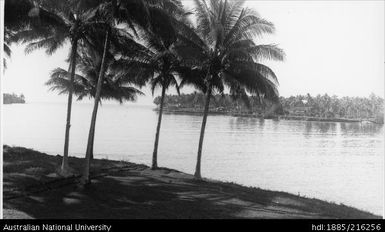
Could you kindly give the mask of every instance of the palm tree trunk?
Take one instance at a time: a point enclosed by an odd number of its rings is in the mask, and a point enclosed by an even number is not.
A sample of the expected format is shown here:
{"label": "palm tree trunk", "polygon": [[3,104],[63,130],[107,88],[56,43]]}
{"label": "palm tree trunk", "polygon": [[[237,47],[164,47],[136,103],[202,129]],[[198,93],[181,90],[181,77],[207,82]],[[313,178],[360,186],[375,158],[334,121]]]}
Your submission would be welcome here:
{"label": "palm tree trunk", "polygon": [[90,160],[93,160],[94,158],[94,147],[95,133],[95,127],[94,130],[92,133],[92,141],[90,155]]}
{"label": "palm tree trunk", "polygon": [[94,138],[95,132],[93,132],[92,145],[91,146],[90,159],[93,160],[94,158]]}
{"label": "palm tree trunk", "polygon": [[152,160],[152,169],[154,169],[158,168],[157,163],[157,154],[159,138],[161,125],[162,116],[164,99],[166,90],[165,86],[163,86],[162,89],[162,93],[161,97],[159,114],[158,118],[158,122],[156,132],[156,134],[154,148]]}
{"label": "palm tree trunk", "polygon": [[72,104],[73,92],[73,86],[76,67],[76,61],[77,43],[77,39],[75,39],[72,43],[71,56],[71,60],[70,67],[71,71],[70,78],[70,85],[68,97],[67,110],[66,126],[65,135],[64,150],[61,168],[62,173],[65,174],[68,172],[69,165],[68,164],[68,160],[69,140],[69,136],[71,124],[70,125],[71,119]]}
{"label": "palm tree trunk", "polygon": [[109,46],[109,42],[110,38],[109,37],[110,32],[109,29],[106,33],[104,48],[101,66],[98,79],[96,91],[94,102],[94,106],[92,114],[91,122],[88,139],[86,154],[84,163],[84,167],[82,179],[82,184],[86,184],[90,183],[90,162],[94,136],[97,112],[99,104],[102,87],[103,79],[105,70],[106,56],[107,51]]}
{"label": "palm tree trunk", "polygon": [[211,85],[209,85],[206,95],[204,112],[203,117],[201,128],[199,143],[198,150],[197,160],[195,174],[194,173],[195,178],[200,179],[201,179],[201,163],[202,149],[204,137],[205,130],[209,108],[210,101],[211,95]]}

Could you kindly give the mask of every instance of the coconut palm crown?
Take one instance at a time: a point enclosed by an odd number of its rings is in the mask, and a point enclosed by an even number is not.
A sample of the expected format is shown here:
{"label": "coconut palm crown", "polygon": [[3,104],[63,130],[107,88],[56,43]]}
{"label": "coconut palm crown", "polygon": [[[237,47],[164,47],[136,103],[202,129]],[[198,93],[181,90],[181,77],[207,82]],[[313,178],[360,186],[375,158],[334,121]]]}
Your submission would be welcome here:
{"label": "coconut palm crown", "polygon": [[[81,100],[86,97],[90,98],[94,98],[96,93],[96,88],[101,61],[100,56],[97,52],[83,49],[82,50],[79,55],[79,62],[77,65],[78,72],[75,76],[73,86],[73,92],[76,97],[77,95],[77,100]],[[123,75],[117,74],[114,70],[110,68],[117,61],[114,59],[110,59],[107,64],[107,69],[106,71],[101,94],[100,101],[105,100],[115,100],[121,103],[128,101],[135,101],[138,95],[143,95],[143,92],[130,85],[136,85],[135,80],[128,78]],[[46,83],[46,85],[50,86],[50,90],[54,91],[58,91],[59,94],[68,94],[71,86],[70,77],[70,73],[64,69],[60,68],[56,68],[51,73],[50,79]]]}

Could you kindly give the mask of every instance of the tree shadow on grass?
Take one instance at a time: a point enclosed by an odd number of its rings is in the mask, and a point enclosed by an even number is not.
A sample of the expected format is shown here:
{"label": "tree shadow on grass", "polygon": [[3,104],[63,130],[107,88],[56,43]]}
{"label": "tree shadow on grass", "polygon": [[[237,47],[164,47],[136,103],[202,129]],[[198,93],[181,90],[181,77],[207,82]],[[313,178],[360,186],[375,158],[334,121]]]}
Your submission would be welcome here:
{"label": "tree shadow on grass", "polygon": [[[171,184],[165,184],[160,181],[154,180],[150,178],[137,178],[109,176],[95,180],[91,185],[86,188],[80,188],[76,186],[68,186],[59,189],[12,200],[5,202],[5,208],[13,208],[23,212],[35,218],[141,218],[235,218],[230,213],[234,213],[235,208],[229,212],[228,207],[224,207],[220,205],[216,205],[208,198],[204,198],[188,197],[188,193],[193,193],[191,187],[179,186]],[[180,196],[185,194],[185,198]],[[150,187],[148,183],[152,184]]]}
{"label": "tree shadow on grass", "polygon": [[307,212],[300,208],[293,210],[291,205],[287,209],[283,206],[275,207],[273,201],[276,195],[267,193],[262,194],[255,192],[251,195],[245,187],[240,186],[236,188],[230,185],[185,179],[176,181],[161,180],[135,171],[123,171],[93,180],[90,186],[83,188],[73,185],[41,193],[33,194],[26,197],[5,201],[5,208],[12,208],[25,213],[35,218],[107,218],[111,219],[136,218],[236,218],[286,218],[326,217]]}

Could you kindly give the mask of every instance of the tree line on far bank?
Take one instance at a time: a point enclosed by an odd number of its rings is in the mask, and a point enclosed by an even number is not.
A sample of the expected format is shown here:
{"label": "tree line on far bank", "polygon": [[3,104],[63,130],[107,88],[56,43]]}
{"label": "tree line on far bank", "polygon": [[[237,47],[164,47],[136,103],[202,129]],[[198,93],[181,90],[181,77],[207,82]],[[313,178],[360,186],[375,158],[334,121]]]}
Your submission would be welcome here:
{"label": "tree line on far bank", "polygon": [[11,94],[5,93],[3,95],[3,103],[6,104],[21,103],[25,103],[25,98],[23,94],[18,95],[14,93]]}
{"label": "tree line on far bank", "polygon": [[[273,107],[273,113],[279,115],[288,115],[299,114],[305,116],[313,117],[332,118],[336,117],[341,118],[363,119],[372,118],[382,118],[383,122],[384,99],[372,93],[369,97],[346,97],[329,96],[328,94],[312,96],[309,94],[286,97],[280,96],[278,102],[274,102],[270,100],[260,98],[256,96],[249,96],[245,99],[235,99],[229,94],[218,95],[213,96],[210,106],[211,110],[217,112],[237,113],[248,114],[263,114],[270,113]],[[196,92],[190,94],[172,95],[167,95],[164,100],[164,105],[168,110],[179,109],[183,109],[187,111],[202,111],[204,104],[203,94]],[[160,97],[154,98],[154,102],[157,106],[160,101]]]}

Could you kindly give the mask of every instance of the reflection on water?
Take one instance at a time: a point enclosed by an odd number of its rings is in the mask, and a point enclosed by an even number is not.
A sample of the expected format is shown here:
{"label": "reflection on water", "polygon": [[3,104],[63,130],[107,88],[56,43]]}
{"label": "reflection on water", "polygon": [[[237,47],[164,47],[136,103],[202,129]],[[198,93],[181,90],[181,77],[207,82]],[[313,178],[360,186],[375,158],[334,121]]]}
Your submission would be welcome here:
{"label": "reflection on water", "polygon": [[359,136],[360,134],[365,135],[370,135],[375,136],[379,134],[383,129],[383,125],[381,125],[370,123],[341,123],[341,132],[345,135],[354,135]]}
{"label": "reflection on water", "polygon": [[[263,127],[264,121],[265,120],[257,118],[241,117],[232,117],[229,119],[230,129],[233,130],[242,130],[246,127],[253,129],[254,128],[255,130],[258,126],[259,128]],[[214,117],[216,116],[212,116],[210,117]],[[222,117],[224,116],[220,116],[218,117]]]}
{"label": "reflection on water", "polygon": [[323,134],[329,133],[330,130],[330,133],[335,133],[336,131],[336,124],[338,123],[328,122],[315,122],[314,125],[317,131],[321,133],[325,133]]}
{"label": "reflection on water", "polygon": [[[202,160],[202,174],[206,177],[274,190],[280,190],[350,205],[382,215],[384,177],[383,179],[384,130],[382,125],[363,123],[343,123],[265,120],[254,118],[213,115],[208,117]],[[105,158],[150,164],[155,134],[157,115],[150,107],[107,105],[103,105],[98,116],[95,143],[95,157]],[[52,154],[62,154],[65,120],[65,104],[28,104],[24,105],[4,105],[4,144],[29,147]],[[200,115],[164,114],[159,147],[159,165],[177,169],[189,173],[194,173],[201,120]],[[75,104],[73,110],[70,147],[70,155],[83,157],[85,151],[92,105],[86,104]]]}
{"label": "reflection on water", "polygon": [[305,130],[304,134],[306,138],[309,138],[311,135],[312,130],[313,126],[314,123],[312,122],[306,121],[305,124]]}

